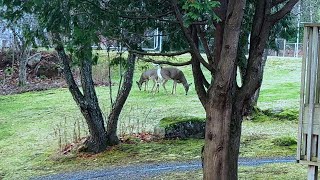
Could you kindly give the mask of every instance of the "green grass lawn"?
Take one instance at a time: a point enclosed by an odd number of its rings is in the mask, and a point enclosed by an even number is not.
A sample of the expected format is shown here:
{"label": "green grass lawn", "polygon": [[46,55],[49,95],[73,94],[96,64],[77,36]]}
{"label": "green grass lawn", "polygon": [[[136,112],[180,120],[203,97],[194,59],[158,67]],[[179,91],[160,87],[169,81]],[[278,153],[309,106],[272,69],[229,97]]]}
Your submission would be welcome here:
{"label": "green grass lawn", "polygon": [[[30,92],[16,95],[0,96],[0,179],[25,179],[32,176],[44,174],[75,170],[100,168],[104,166],[119,165],[130,163],[164,161],[180,161],[200,158],[200,150],[204,140],[165,140],[157,142],[128,144],[122,144],[100,154],[92,156],[83,155],[79,156],[70,155],[66,156],[57,154],[61,145],[72,142],[74,136],[84,136],[88,133],[83,119],[76,105],[67,89],[55,89],[41,92]],[[176,95],[166,94],[161,87],[159,95],[137,90],[138,86],[134,83],[131,93],[121,115],[118,129],[120,134],[138,132],[151,132],[161,119],[168,116],[186,116],[205,117],[205,112],[199,101],[193,85],[186,97],[182,84],[178,85]],[[261,109],[293,108],[297,110],[299,103],[300,67],[301,63],[300,59],[290,59],[274,58],[267,61],[264,80],[258,105]],[[295,146],[274,146],[273,139],[281,137],[288,137],[297,138],[297,121],[274,120],[262,122],[244,121],[241,144],[240,157],[261,157],[295,155]],[[100,105],[106,117],[110,107],[109,91],[108,87],[97,87]],[[188,66],[181,68],[185,74],[189,83],[193,82],[191,68]],[[240,169],[240,177],[251,177],[250,168]],[[136,70],[134,81],[138,80],[141,72]],[[260,171],[265,174],[269,169],[277,169],[272,165],[265,170]],[[167,89],[171,91],[172,82],[167,84]],[[297,165],[293,165],[292,169],[302,169]],[[117,86],[113,86],[113,94],[114,96]],[[78,132],[77,123],[81,128]],[[184,56],[179,59],[188,59]]]}

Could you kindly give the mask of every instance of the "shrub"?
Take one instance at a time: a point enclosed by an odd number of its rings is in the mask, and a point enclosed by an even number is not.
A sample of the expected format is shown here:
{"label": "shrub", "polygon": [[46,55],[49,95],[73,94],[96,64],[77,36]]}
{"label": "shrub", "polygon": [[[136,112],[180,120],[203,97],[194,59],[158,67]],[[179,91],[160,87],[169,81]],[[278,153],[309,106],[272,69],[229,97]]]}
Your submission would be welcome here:
{"label": "shrub", "polygon": [[283,119],[289,120],[291,121],[298,120],[299,114],[298,110],[291,109],[287,109],[285,110],[284,110],[278,114],[275,114],[276,117],[282,120]]}
{"label": "shrub", "polygon": [[282,137],[276,138],[272,140],[272,143],[277,146],[289,146],[297,144],[297,142],[295,138],[287,136]]}
{"label": "shrub", "polygon": [[275,109],[270,109],[262,110],[258,108],[254,108],[252,113],[249,119],[253,120],[251,121],[260,122],[270,121],[279,120],[286,120],[293,121],[298,120],[299,114],[298,110],[294,109],[279,109],[273,110]]}

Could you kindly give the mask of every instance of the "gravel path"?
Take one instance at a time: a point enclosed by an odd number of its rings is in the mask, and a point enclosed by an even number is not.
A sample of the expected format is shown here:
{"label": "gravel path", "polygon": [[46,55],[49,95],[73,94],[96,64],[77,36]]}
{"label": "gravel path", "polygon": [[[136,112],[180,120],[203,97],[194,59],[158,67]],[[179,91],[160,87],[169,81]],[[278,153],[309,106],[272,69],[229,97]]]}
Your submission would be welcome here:
{"label": "gravel path", "polygon": [[[189,162],[180,162],[164,163],[144,164],[140,164],[127,166],[123,166],[114,168],[108,168],[100,170],[95,170],[79,172],[65,173],[46,176],[39,177],[33,179],[38,180],[54,180],[58,179],[63,180],[88,180],[86,179],[100,180],[104,179],[111,180],[138,180],[152,177],[157,176],[161,174],[178,171],[182,172],[183,171],[190,171],[197,170],[201,169],[201,163],[198,161],[191,161]],[[261,158],[257,159],[251,158],[239,158],[239,166],[256,166],[273,163],[284,163],[295,162],[295,157],[278,157],[276,158]]]}

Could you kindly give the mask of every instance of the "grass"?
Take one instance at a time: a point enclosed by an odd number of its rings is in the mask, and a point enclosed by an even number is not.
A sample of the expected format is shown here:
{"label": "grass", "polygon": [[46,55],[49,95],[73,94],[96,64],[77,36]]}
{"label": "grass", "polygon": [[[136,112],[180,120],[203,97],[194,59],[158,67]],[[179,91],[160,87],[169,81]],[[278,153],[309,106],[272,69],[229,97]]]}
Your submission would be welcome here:
{"label": "grass", "polygon": [[[307,167],[294,163],[283,163],[281,164],[272,164],[260,166],[252,167],[241,166],[239,169],[239,173],[238,175],[239,180],[259,180],[270,179],[293,180],[297,180],[306,179],[307,169]],[[165,175],[157,176],[149,179],[173,180],[182,180],[187,179],[200,180],[203,178],[202,173],[202,171],[191,171],[187,172],[177,172],[169,173]]]}
{"label": "grass", "polygon": [[[149,143],[139,142],[132,144],[122,144],[98,155],[67,156],[58,154],[59,144],[69,143],[73,140],[74,132],[74,124],[77,122],[81,124],[80,136],[87,135],[86,126],[80,112],[67,89],[54,89],[46,91],[4,96],[0,96],[0,160],[0,179],[25,179],[37,175],[84,169],[88,168],[92,169],[115,165],[122,165],[128,163],[200,159],[200,150],[203,144],[203,140],[170,140]],[[193,86],[190,91],[186,97],[182,85],[177,85],[177,95],[166,94],[161,87],[159,94],[155,94],[139,91],[135,83],[121,115],[118,129],[120,134],[127,133],[152,131],[162,118],[171,116],[189,116],[205,118],[205,112],[198,99]],[[296,110],[299,104],[300,59],[269,59],[266,66],[265,75],[258,106],[263,109],[292,109]],[[245,157],[265,157],[291,155],[295,155],[295,146],[275,146],[273,140],[280,137],[289,137],[295,139],[297,132],[297,121],[275,118],[274,120],[256,121],[244,121],[242,133],[240,156]],[[110,108],[110,103],[108,87],[97,87],[100,105],[106,117]],[[181,68],[185,74],[189,83],[193,82],[190,67]],[[138,63],[137,71],[133,79],[137,81],[141,73]],[[254,168],[247,172],[240,168],[240,178],[242,173],[251,175]],[[272,169],[276,170],[277,166],[266,166],[267,168],[262,173]],[[171,82],[167,84],[167,88],[170,92],[172,86]],[[113,86],[113,96],[115,96],[117,86]],[[187,56],[182,56],[179,60],[187,60]],[[113,74],[118,75],[115,67]]]}

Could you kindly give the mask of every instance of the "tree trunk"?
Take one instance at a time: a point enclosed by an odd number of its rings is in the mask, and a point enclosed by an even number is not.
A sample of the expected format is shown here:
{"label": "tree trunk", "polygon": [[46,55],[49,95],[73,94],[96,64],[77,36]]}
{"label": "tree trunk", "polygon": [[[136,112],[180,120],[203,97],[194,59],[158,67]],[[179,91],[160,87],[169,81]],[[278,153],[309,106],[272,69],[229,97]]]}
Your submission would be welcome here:
{"label": "tree trunk", "polygon": [[83,94],[79,89],[74,79],[69,63],[70,61],[65,53],[62,45],[56,47],[58,54],[60,59],[62,59],[64,70],[63,70],[65,77],[69,90],[82,113],[85,119],[89,129],[90,134],[85,143],[85,147],[80,150],[84,151],[96,153],[102,152],[106,149],[107,145],[106,131],[104,125],[104,120],[98,101],[94,87],[92,76],[92,67],[90,45],[82,49],[86,55],[82,57],[80,65],[80,71]]}
{"label": "tree trunk", "polygon": [[[260,86],[256,91],[252,98],[251,99],[250,108],[249,113],[251,113],[254,107],[257,106],[258,101],[260,93],[261,88],[261,84]],[[261,75],[261,83],[262,83],[264,71],[265,66],[267,59],[268,49],[266,49],[263,54],[262,60]]]}
{"label": "tree trunk", "polygon": [[18,85],[21,86],[25,86],[27,81],[27,69],[26,65],[27,66],[29,51],[28,47],[24,47],[26,48],[22,49],[22,53],[19,59],[19,70]]}
{"label": "tree trunk", "polygon": [[206,125],[204,163],[204,179],[209,180],[233,180],[237,179],[238,159],[240,143],[242,118],[241,113],[234,109],[232,105],[231,99],[225,99],[224,103],[217,101],[212,103],[206,109],[207,118]]}
{"label": "tree trunk", "polygon": [[87,56],[82,60],[80,64],[80,68],[81,82],[85,101],[86,105],[81,107],[81,111],[86,120],[89,129],[90,135],[85,143],[87,147],[87,151],[96,153],[104,151],[106,149],[107,145],[106,131],[104,125],[104,119],[99,105],[97,96],[95,91],[94,84],[92,77],[92,63],[91,48],[89,45],[85,51],[88,53],[88,58]]}
{"label": "tree trunk", "polygon": [[136,55],[131,53],[129,53],[128,58],[128,68],[124,77],[124,81],[116,99],[113,105],[112,104],[112,109],[108,117],[107,130],[107,134],[108,144],[111,145],[115,145],[119,143],[119,140],[117,134],[117,127],[119,116],[128,96],[130,92],[132,87],[133,77],[135,62]]}

